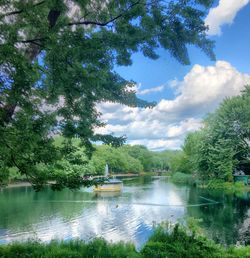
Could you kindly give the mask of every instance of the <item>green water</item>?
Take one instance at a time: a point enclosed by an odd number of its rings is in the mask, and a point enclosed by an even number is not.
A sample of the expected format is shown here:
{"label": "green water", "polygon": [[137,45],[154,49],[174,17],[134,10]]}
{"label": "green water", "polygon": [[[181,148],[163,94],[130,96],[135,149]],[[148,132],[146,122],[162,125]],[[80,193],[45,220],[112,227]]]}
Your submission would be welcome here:
{"label": "green water", "polygon": [[250,214],[250,192],[239,195],[222,193],[222,191],[210,191],[184,186],[175,185],[165,179],[142,177],[131,179],[123,179],[124,186],[122,194],[109,194],[97,195],[90,189],[82,189],[78,191],[65,190],[60,192],[53,192],[49,188],[37,193],[30,187],[21,187],[5,189],[0,192],[0,243],[4,244],[15,240],[40,239],[45,242],[55,238],[67,240],[74,238],[80,238],[86,240],[101,236],[110,241],[132,241],[138,248],[144,243],[152,233],[152,229],[155,224],[167,220],[171,221],[184,220],[188,216],[203,219],[201,225],[208,236],[218,242],[225,244],[233,244],[238,242],[250,244],[249,234]]}

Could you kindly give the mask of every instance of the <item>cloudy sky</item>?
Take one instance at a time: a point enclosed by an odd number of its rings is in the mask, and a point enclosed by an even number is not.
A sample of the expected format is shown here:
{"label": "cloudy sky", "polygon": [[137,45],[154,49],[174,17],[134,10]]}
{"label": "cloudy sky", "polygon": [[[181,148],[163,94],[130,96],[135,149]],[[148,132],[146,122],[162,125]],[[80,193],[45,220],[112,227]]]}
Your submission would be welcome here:
{"label": "cloudy sky", "polygon": [[140,54],[133,55],[133,65],[129,67],[117,67],[116,69],[125,79],[137,81],[137,97],[150,101],[156,101],[157,105],[151,109],[130,108],[122,105],[110,103],[103,103],[98,107],[102,114],[102,120],[107,123],[106,127],[97,129],[101,133],[111,133],[117,136],[126,135],[128,144],[143,144],[152,150],[175,149],[180,148],[187,133],[198,129],[201,125],[202,118],[209,112],[214,111],[225,97],[238,95],[246,83],[250,83],[250,29],[249,25],[250,9],[250,0],[218,0],[209,12],[204,22],[209,26],[208,36],[216,42],[215,52],[217,59],[214,63],[201,51],[193,47],[188,48],[192,64],[188,66],[184,66],[175,61],[166,51],[158,50],[160,58],[155,61],[147,59]]}

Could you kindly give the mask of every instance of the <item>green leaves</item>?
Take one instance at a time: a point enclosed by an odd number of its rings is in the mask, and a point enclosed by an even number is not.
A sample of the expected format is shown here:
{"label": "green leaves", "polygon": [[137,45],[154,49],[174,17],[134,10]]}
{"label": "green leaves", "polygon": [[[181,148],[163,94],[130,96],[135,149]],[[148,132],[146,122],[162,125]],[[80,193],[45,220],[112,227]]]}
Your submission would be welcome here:
{"label": "green leaves", "polygon": [[[48,1],[23,1],[1,1],[0,6],[0,121],[1,142],[0,152],[3,153],[0,160],[5,168],[16,167],[24,175],[37,184],[39,180],[46,181],[47,177],[43,180],[40,172],[36,172],[36,164],[41,163],[54,165],[60,154],[53,144],[53,135],[59,133],[68,138],[79,137],[89,158],[93,151],[92,140],[101,140],[119,147],[124,141],[126,137],[116,137],[95,135],[95,128],[102,124],[99,120],[100,115],[96,110],[96,104],[103,101],[117,102],[133,107],[151,107],[156,103],[149,103],[138,98],[135,92],[128,90],[128,85],[135,83],[126,80],[114,71],[114,65],[131,65],[133,53],[140,51],[147,57],[154,59],[158,58],[157,48],[161,47],[170,52],[180,63],[189,64],[187,45],[195,45],[213,58],[213,43],[205,36],[206,28],[203,19],[209,1],[171,1],[167,3],[160,1],[131,0],[117,1],[109,1],[104,4],[101,0],[69,1],[52,0]],[[47,170],[48,179],[51,173]]]}
{"label": "green leaves", "polygon": [[198,173],[199,177],[206,180],[214,178],[226,181],[233,181],[233,174],[235,170],[243,170],[246,174],[250,174],[250,160],[249,156],[250,152],[250,144],[249,146],[250,136],[249,132],[250,130],[250,95],[249,86],[246,86],[241,95],[226,99],[222,102],[219,108],[212,114],[210,114],[204,121],[205,127],[199,131],[189,134],[186,138],[183,150],[188,159],[190,169]]}

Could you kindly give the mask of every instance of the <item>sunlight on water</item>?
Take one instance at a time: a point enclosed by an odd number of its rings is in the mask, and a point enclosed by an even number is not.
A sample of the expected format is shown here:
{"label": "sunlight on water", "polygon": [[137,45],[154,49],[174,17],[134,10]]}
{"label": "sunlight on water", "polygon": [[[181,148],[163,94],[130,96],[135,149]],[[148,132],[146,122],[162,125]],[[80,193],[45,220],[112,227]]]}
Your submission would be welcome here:
{"label": "sunlight on water", "polygon": [[[219,213],[220,207],[221,199],[216,196],[210,196],[203,191],[202,195],[195,190],[186,186],[177,186],[165,180],[144,178],[137,178],[130,180],[124,180],[124,188],[122,193],[101,193],[97,194],[93,193],[92,189],[83,189],[74,192],[67,190],[60,192],[53,192],[49,189],[46,189],[42,192],[36,193],[29,187],[6,189],[0,193],[0,243],[6,243],[18,240],[24,240],[30,238],[40,239],[43,241],[49,241],[52,239],[63,239],[68,240],[74,238],[80,238],[85,240],[89,240],[95,237],[103,237],[109,241],[131,241],[135,243],[136,247],[140,247],[148,238],[151,235],[154,224],[167,220],[175,222],[188,216],[200,217],[205,219],[204,227],[212,231],[211,226],[207,220],[216,216],[216,208]],[[234,242],[237,234],[232,229],[231,236],[223,224],[218,224],[216,230],[213,227],[213,232],[225,231],[225,242]],[[234,221],[232,221],[232,228],[238,223],[236,216]]]}

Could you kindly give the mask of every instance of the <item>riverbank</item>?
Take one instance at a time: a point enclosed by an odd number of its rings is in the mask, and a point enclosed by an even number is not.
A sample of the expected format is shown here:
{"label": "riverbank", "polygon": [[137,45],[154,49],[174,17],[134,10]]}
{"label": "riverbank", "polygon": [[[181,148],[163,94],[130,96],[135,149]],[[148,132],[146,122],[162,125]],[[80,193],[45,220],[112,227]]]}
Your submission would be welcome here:
{"label": "riverbank", "polygon": [[40,257],[47,258],[73,257],[78,258],[83,257],[108,258],[164,258],[168,257],[175,258],[197,258],[201,257],[214,258],[245,258],[250,257],[250,246],[241,246],[225,248],[202,236],[198,236],[194,233],[189,232],[177,225],[169,231],[162,228],[158,228],[141,250],[138,252],[133,244],[120,242],[121,243],[110,243],[102,239],[96,239],[88,243],[78,240],[74,240],[61,242],[57,241],[52,241],[49,243],[43,243],[38,241],[0,245],[0,257],[16,258],[17,257],[22,258],[31,257],[36,258]]}
{"label": "riverbank", "polygon": [[172,182],[177,184],[181,184],[192,185],[199,187],[197,188],[210,189],[217,190],[221,190],[229,192],[239,192],[250,191],[250,185],[246,186],[243,182],[226,182],[222,180],[217,179],[213,179],[204,181],[202,181],[193,175],[192,174],[188,174],[177,172],[173,174],[172,173],[171,180]]}
{"label": "riverbank", "polygon": [[31,186],[31,183],[27,182],[14,182],[9,184],[3,187],[8,188],[22,187]]}
{"label": "riverbank", "polygon": [[235,193],[238,192],[250,191],[250,187],[249,185],[247,186],[243,184],[245,183],[239,182],[226,182],[221,180],[215,179],[217,180],[212,180],[204,182],[200,182],[196,185],[200,188],[212,189],[217,190],[217,189]]}
{"label": "riverbank", "polygon": [[[134,177],[143,176],[143,174],[128,173],[124,173],[112,174],[110,172],[109,177]],[[103,175],[95,175],[91,177],[95,179],[107,177]]]}
{"label": "riverbank", "polygon": [[[139,174],[131,173],[126,173],[110,174],[110,177],[132,177],[149,176],[154,176],[158,175],[158,173],[152,172],[143,172]],[[21,187],[32,186],[32,184],[27,181],[14,181],[2,187],[0,185],[0,189],[7,188]],[[96,175],[92,177],[92,178],[96,179],[105,177],[102,175]],[[51,183],[53,183],[52,181]]]}

